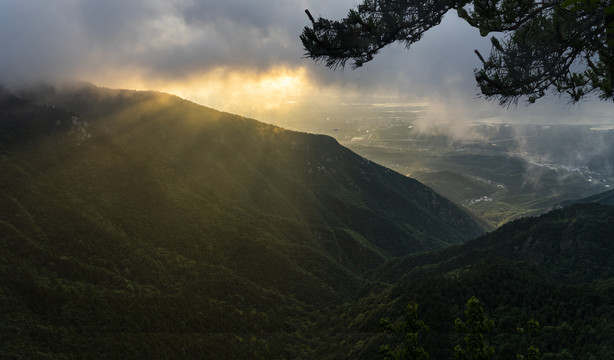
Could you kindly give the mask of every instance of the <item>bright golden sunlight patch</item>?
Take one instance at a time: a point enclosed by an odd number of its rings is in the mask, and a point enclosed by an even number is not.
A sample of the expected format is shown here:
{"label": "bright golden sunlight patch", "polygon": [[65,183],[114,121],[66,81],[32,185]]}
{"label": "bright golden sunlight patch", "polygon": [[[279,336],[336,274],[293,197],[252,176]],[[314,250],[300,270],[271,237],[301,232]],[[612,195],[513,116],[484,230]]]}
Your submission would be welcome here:
{"label": "bright golden sunlight patch", "polygon": [[294,69],[283,67],[278,67],[265,72],[258,72],[243,70],[232,70],[224,68],[220,68],[186,79],[161,83],[153,83],[143,79],[135,80],[133,87],[143,89],[156,89],[176,95],[215,109],[255,118],[259,118],[271,112],[284,112],[294,104],[301,102],[302,95],[310,86],[307,80],[305,69],[301,68]]}

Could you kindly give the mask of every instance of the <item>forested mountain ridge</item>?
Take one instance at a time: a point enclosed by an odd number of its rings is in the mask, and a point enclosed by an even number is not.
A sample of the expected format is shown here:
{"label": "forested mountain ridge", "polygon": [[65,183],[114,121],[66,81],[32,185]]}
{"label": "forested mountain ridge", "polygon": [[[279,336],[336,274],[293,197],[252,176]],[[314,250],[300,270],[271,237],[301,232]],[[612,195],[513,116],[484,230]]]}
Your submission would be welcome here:
{"label": "forested mountain ridge", "polygon": [[[377,326],[382,317],[399,318],[408,302],[420,303],[420,317],[431,328],[430,332],[421,338],[421,343],[433,358],[442,359],[454,358],[453,347],[463,341],[454,328],[454,319],[463,316],[463,304],[473,295],[482,301],[488,317],[495,321],[495,328],[486,338],[495,349],[494,359],[508,359],[524,352],[529,345],[537,346],[546,359],[596,359],[613,358],[614,349],[614,207],[591,203],[574,205],[552,211],[538,217],[524,218],[509,223],[492,232],[464,244],[422,254],[410,255],[389,261],[374,273],[373,278],[391,285],[388,289],[375,288],[363,291],[364,296],[352,305],[341,310],[344,320],[337,327],[354,334],[354,338],[346,334],[336,340],[346,342],[340,353],[352,353],[359,358],[378,359],[377,350],[382,343],[398,344],[401,339],[380,333]],[[515,329],[526,326],[527,320],[534,318],[543,326],[539,334],[530,336],[517,334]]]}
{"label": "forested mountain ridge", "polygon": [[395,282],[403,276],[409,276],[413,273],[421,274],[453,271],[471,265],[477,259],[493,257],[505,258],[511,261],[525,263],[552,279],[565,282],[581,283],[607,279],[614,277],[614,222],[610,222],[614,217],[614,207],[597,204],[577,204],[552,211],[538,217],[529,217],[516,220],[502,226],[496,230],[459,246],[447,248],[425,254],[410,255],[392,260],[378,269],[374,277],[384,281]]}
{"label": "forested mountain ridge", "polygon": [[564,206],[576,203],[587,203],[591,202],[598,203],[606,205],[614,205],[614,190],[611,190],[603,192],[587,197],[571,201],[564,202],[560,205]]}
{"label": "forested mountain ridge", "polygon": [[318,345],[322,325],[334,320],[321,311],[354,298],[367,281],[367,273],[392,257],[463,242],[483,232],[467,214],[423,185],[371,162],[342,147],[332,138],[288,131],[256,121],[202,107],[170,95],[80,86],[66,89],[42,88],[16,95],[6,91],[0,92],[0,204],[2,213],[0,255],[2,322],[2,357],[114,357],[118,354],[129,357],[294,358],[311,354]]}

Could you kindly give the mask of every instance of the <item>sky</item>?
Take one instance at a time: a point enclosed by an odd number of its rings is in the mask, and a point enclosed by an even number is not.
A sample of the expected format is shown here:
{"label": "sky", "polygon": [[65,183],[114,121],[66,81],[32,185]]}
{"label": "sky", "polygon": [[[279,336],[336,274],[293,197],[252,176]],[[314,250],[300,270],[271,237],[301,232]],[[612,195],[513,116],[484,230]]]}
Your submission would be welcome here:
{"label": "sky", "polygon": [[68,0],[0,0],[0,83],[10,87],[25,83],[81,80],[108,87],[170,92],[203,105],[282,125],[310,121],[326,121],[327,116],[351,116],[335,110],[341,104],[379,105],[386,104],[419,105],[429,109],[421,119],[428,124],[479,121],[565,123],[614,123],[614,104],[592,100],[573,105],[555,95],[529,106],[524,103],[506,109],[478,97],[472,70],[480,65],[473,49],[488,53],[489,40],[451,13],[446,15],[442,24],[426,33],[420,42],[406,50],[401,44],[387,48],[371,62],[356,70],[331,71],[305,57],[299,35],[309,21],[303,10],[309,9],[313,15],[337,20],[359,4],[357,0]]}

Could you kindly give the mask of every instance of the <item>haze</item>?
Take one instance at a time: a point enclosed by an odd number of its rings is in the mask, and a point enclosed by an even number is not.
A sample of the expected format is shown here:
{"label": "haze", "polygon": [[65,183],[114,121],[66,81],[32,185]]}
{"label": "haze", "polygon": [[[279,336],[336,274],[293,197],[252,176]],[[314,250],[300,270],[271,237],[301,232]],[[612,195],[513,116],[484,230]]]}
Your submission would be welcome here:
{"label": "haze", "polygon": [[424,105],[424,111],[417,119],[424,124],[463,122],[585,123],[598,124],[610,123],[614,116],[614,105],[596,100],[572,106],[553,96],[533,105],[504,109],[478,98],[472,70],[480,64],[472,50],[488,51],[489,42],[452,13],[447,14],[445,20],[408,51],[400,46],[388,49],[361,69],[332,72],[302,56],[304,52],[298,36],[308,20],[303,11],[307,8],[316,16],[338,18],[357,5],[357,0],[269,0],[256,2],[245,0],[216,1],[174,0],[95,1],[75,0],[10,0],[0,2],[0,40],[4,46],[0,58],[0,83],[11,86],[40,81],[86,80],[99,85],[118,88],[159,90],[172,93],[210,107],[297,129],[325,126],[327,119],[349,117],[347,103],[370,107],[376,104]]}

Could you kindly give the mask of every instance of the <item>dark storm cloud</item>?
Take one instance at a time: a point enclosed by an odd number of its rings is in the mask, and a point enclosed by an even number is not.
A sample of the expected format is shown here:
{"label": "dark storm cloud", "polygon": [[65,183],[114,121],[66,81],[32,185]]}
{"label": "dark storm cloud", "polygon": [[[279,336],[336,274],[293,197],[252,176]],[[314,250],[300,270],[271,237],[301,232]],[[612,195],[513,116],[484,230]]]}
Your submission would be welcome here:
{"label": "dark storm cloud", "polygon": [[259,2],[243,0],[233,1],[196,1],[184,2],[176,6],[177,20],[185,31],[176,35],[181,38],[170,41],[162,48],[151,48],[139,55],[138,62],[144,62],[148,59],[152,59],[150,65],[152,69],[168,76],[182,76],[193,72],[221,66],[242,69],[264,70],[281,64],[294,65],[300,60],[301,52],[298,39],[299,29],[291,24],[297,24],[303,12],[297,2],[282,0]]}
{"label": "dark storm cloud", "polygon": [[139,0],[71,1],[16,0],[0,3],[0,39],[4,47],[0,57],[1,78],[15,80],[42,77],[83,76],[105,69],[129,70],[136,69],[163,77],[183,76],[221,66],[263,69],[282,63],[294,64],[300,61],[302,53],[298,36],[305,20],[301,1],[274,0],[257,2],[244,0],[171,1]]}
{"label": "dark storm cloud", "polygon": [[187,22],[193,24],[211,24],[222,25],[230,19],[232,19],[232,23],[247,28],[251,28],[258,29],[262,34],[266,34],[271,26],[277,26],[283,23],[289,24],[295,19],[297,14],[292,15],[292,9],[296,9],[291,1],[276,0],[265,2],[258,2],[247,0],[237,0],[232,2],[218,1],[195,1],[187,4],[181,7],[182,12]]}

